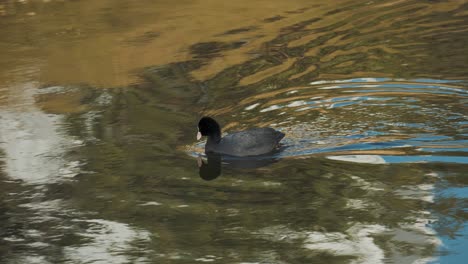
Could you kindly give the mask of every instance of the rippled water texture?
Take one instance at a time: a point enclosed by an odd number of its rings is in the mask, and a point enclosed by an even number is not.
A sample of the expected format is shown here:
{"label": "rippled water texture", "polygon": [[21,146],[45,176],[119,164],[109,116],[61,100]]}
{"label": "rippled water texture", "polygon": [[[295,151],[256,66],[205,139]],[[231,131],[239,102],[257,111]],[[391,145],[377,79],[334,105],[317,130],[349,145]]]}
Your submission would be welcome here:
{"label": "rippled water texture", "polygon": [[[0,263],[439,263],[466,263],[468,242],[468,4],[463,1],[179,1],[57,1],[0,1],[0,156]],[[204,142],[195,142],[196,124],[201,115],[215,116],[227,133],[256,126],[270,126],[287,134],[279,152],[253,158],[237,158],[203,154]]]}

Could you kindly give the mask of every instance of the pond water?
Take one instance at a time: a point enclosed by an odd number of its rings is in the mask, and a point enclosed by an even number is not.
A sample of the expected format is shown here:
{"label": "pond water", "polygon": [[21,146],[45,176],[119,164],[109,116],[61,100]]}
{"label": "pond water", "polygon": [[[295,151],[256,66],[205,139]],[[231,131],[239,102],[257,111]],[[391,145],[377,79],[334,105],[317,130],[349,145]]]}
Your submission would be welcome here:
{"label": "pond water", "polygon": [[[0,263],[422,263],[464,263],[468,257],[468,6],[467,1],[384,1],[210,1],[36,0],[0,1]],[[267,125],[286,133],[281,151],[257,158],[206,157],[203,151],[204,142],[196,142],[197,120],[204,115],[214,116],[227,132]]]}

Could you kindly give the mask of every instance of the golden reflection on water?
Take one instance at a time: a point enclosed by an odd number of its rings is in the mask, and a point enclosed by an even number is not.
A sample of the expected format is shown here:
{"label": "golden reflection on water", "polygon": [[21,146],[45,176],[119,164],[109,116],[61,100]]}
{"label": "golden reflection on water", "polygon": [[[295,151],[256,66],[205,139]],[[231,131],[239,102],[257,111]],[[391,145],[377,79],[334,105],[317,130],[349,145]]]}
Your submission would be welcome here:
{"label": "golden reflection on water", "polygon": [[[384,1],[380,3],[358,3],[351,1],[323,1],[319,4],[301,0],[289,2],[281,1],[241,1],[221,2],[212,0],[167,2],[141,1],[129,3],[125,1],[6,1],[0,4],[0,36],[8,36],[0,41],[0,49],[7,52],[0,53],[0,86],[8,87],[16,83],[38,81],[42,84],[71,84],[84,83],[99,87],[112,87],[125,86],[138,81],[138,75],[144,67],[191,60],[198,55],[192,50],[197,43],[238,43],[237,47],[211,51],[214,55],[203,60],[203,65],[190,73],[193,79],[205,81],[233,65],[238,65],[263,55],[275,61],[253,70],[246,76],[241,76],[239,85],[249,85],[293,68],[305,57],[319,57],[318,64],[309,63],[306,69],[292,72],[288,78],[293,80],[315,71],[320,78],[345,76],[335,71],[354,67],[353,76],[387,76],[379,67],[374,67],[375,71],[361,71],[354,55],[365,54],[369,59],[382,60],[371,51],[380,50],[389,56],[427,43],[416,40],[410,42],[386,43],[385,39],[395,34],[400,39],[411,38],[411,35],[422,37],[434,33],[432,28],[443,25],[446,30],[466,32],[466,28],[458,28],[463,22],[464,10],[457,1],[423,3],[412,1]],[[436,9],[439,15],[448,12],[460,19],[449,24],[443,19],[431,14]],[[416,12],[423,23],[417,27],[408,15]],[[305,49],[300,54],[291,57],[286,50],[293,48]],[[321,70],[319,65],[333,65],[335,73]],[[408,62],[427,55],[409,53]],[[306,46],[312,41],[320,41],[319,45]],[[324,47],[335,48],[324,52]],[[352,36],[359,33],[359,40]]]}
{"label": "golden reflection on water", "polygon": [[[12,69],[21,69],[27,67],[36,67],[41,83],[56,83],[65,84],[86,83],[101,87],[123,86],[136,81],[136,77],[132,74],[144,67],[164,64],[191,59],[189,47],[198,42],[220,41],[229,41],[240,37],[222,33],[235,29],[256,25],[276,14],[284,15],[285,10],[294,11],[311,5],[309,1],[257,1],[255,5],[248,1],[233,1],[220,3],[219,1],[189,1],[167,2],[141,1],[131,4],[123,1],[8,1],[1,4],[0,35],[9,36],[1,41],[0,49],[9,51],[0,53],[0,83],[10,83],[26,78],[21,71],[12,73]],[[288,18],[265,24],[261,31],[243,32],[241,38],[250,40],[247,47],[226,55],[219,66],[241,63],[250,57],[244,52],[259,47],[261,43],[277,34],[278,29],[300,19],[300,13],[289,13]],[[209,75],[213,70],[206,69],[193,75],[199,78]]]}

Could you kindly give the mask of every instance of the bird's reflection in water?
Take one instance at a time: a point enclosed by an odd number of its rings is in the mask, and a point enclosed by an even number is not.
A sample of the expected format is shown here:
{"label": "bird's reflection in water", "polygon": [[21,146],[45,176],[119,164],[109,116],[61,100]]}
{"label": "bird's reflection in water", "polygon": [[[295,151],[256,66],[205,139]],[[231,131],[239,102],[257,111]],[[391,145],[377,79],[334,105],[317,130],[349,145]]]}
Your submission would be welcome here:
{"label": "bird's reflection in water", "polygon": [[214,153],[209,153],[211,154],[207,154],[207,161],[205,162],[200,155],[197,159],[197,161],[199,169],[199,174],[201,178],[207,181],[209,181],[217,178],[221,173],[221,155]]}
{"label": "bird's reflection in water", "polygon": [[269,156],[249,157],[237,157],[222,155],[215,153],[206,154],[207,159],[205,162],[200,155],[197,159],[199,170],[199,176],[204,180],[208,181],[213,180],[220,176],[222,169],[221,170],[222,165],[230,168],[249,169],[253,169],[263,167],[271,164],[277,162],[277,158]]}

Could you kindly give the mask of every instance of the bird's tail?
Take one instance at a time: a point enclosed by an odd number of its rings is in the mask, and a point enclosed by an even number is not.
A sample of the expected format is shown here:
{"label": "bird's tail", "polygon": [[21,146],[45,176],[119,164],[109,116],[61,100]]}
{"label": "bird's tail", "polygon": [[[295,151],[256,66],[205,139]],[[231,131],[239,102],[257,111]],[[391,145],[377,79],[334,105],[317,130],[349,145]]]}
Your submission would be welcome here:
{"label": "bird's tail", "polygon": [[277,142],[279,142],[284,138],[285,134],[279,131],[276,131],[276,138]]}

